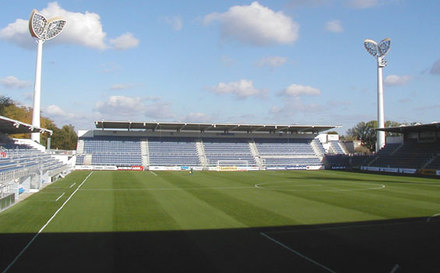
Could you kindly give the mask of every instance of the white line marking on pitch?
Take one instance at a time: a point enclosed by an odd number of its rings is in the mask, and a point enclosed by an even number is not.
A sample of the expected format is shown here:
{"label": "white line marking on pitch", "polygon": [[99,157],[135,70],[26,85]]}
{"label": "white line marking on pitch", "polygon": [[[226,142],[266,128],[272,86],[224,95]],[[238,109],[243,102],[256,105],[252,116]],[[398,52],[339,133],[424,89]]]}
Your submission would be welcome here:
{"label": "white line marking on pitch", "polygon": [[70,186],[69,188],[72,188],[76,183],[76,182],[71,185]]}
{"label": "white line marking on pitch", "polygon": [[397,263],[390,272],[391,273],[395,273],[400,267]]}
{"label": "white line marking on pitch", "polygon": [[55,201],[57,202],[62,196],[64,196],[65,193],[63,192]]}
{"label": "white line marking on pitch", "polygon": [[42,227],[26,245],[12,261],[3,271],[2,273],[6,273],[16,262],[24,253],[40,234],[55,217],[67,203],[79,189],[87,180],[93,173],[93,170],[82,182],[60,207],[52,216]]}
{"label": "white line marking on pitch", "polygon": [[427,218],[426,222],[430,222],[432,218],[440,216],[440,213],[436,213],[438,214],[435,214]]}
{"label": "white line marking on pitch", "polygon": [[324,269],[329,272],[336,273],[336,272],[329,268],[310,258],[295,250],[280,242],[266,234],[262,232],[260,232],[260,234],[273,242],[281,246],[287,250],[314,264]]}
{"label": "white line marking on pitch", "polygon": [[81,189],[81,191],[173,191],[192,190],[235,190],[250,189],[254,189],[254,187],[248,186],[238,187],[232,186],[228,186],[230,187],[224,186],[226,187],[189,187],[157,188],[136,188],[122,189],[98,188],[93,188]]}
{"label": "white line marking on pitch", "polygon": [[151,171],[150,171],[154,176],[158,176],[155,172]]}

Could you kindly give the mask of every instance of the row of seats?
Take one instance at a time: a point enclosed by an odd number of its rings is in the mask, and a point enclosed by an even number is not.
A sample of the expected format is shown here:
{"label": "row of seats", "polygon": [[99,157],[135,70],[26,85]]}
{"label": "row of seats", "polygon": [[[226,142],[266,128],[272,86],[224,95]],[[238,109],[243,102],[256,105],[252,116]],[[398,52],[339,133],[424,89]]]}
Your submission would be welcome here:
{"label": "row of seats", "polygon": [[388,144],[375,155],[353,156],[345,156],[341,155],[335,156],[326,156],[326,163],[331,168],[358,168],[361,166],[368,166],[394,168],[399,168],[418,169],[422,168],[429,169],[440,169],[440,142],[428,143],[413,143],[400,144]]}
{"label": "row of seats", "polygon": [[37,167],[40,170],[44,172],[58,168],[64,165],[62,162],[52,157],[48,154],[32,148],[26,145],[20,145],[12,143],[4,143],[0,145],[0,149],[5,157],[0,158],[0,172],[4,172],[22,169],[25,168]]}
{"label": "row of seats", "polygon": [[[207,162],[209,166],[214,166],[220,161],[247,161],[249,166],[256,166],[257,162],[253,154],[249,143],[252,139],[242,138],[227,139],[223,138],[194,138],[184,137],[180,138],[176,137],[149,137],[148,139],[136,137],[102,137],[82,138],[84,142],[84,153],[77,156],[77,164],[84,164],[85,154],[92,154],[91,165],[110,165],[125,166],[142,165],[142,154],[141,150],[142,142],[148,143],[149,166],[197,166],[201,165],[198,151],[197,150],[197,142],[201,142]],[[303,164],[308,164],[317,165],[321,164],[312,147],[310,140],[294,139],[254,139],[257,152],[261,158],[268,157],[272,159],[262,160],[267,165],[295,165],[300,164],[302,159]],[[285,158],[289,156],[292,158]]]}

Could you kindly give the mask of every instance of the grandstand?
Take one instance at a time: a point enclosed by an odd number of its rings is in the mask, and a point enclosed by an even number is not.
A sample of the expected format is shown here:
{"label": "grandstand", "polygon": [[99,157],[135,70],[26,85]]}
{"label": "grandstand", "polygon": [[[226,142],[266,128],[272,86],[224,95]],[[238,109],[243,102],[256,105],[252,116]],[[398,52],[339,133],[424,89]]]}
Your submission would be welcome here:
{"label": "grandstand", "polygon": [[389,132],[401,134],[400,141],[396,143],[388,143],[379,151],[375,155],[359,156],[354,155],[350,156],[346,155],[326,155],[326,167],[332,169],[360,169],[370,171],[375,171],[397,173],[415,173],[440,175],[440,123],[433,123],[429,124],[425,124],[409,126],[404,126],[380,129]]}
{"label": "grandstand", "polygon": [[27,139],[13,139],[8,136],[10,134],[17,134],[37,132],[52,134],[50,130],[40,128],[36,128],[31,125],[0,116],[0,210],[4,209],[11,205],[23,194],[37,191],[45,184],[51,182],[70,168],[65,163],[57,159],[45,151],[44,147]]}
{"label": "grandstand", "polygon": [[321,132],[337,127],[326,125],[265,125],[231,124],[174,123],[105,121],[97,121],[95,123],[97,130],[80,131],[77,152],[76,164],[78,169],[114,169],[123,168],[173,170],[193,168],[204,170],[234,169],[243,170],[280,169],[322,169],[322,160],[325,150],[318,136]]}

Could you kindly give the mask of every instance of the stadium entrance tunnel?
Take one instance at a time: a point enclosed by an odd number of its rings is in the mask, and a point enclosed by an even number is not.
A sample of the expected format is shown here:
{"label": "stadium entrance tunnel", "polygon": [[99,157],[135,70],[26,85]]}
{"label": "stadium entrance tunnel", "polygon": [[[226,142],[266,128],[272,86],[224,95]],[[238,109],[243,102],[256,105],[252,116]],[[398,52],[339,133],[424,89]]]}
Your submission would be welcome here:
{"label": "stadium entrance tunnel", "polygon": [[438,272],[440,261],[437,256],[440,251],[440,219],[434,217],[376,221],[315,225],[233,229],[136,232],[61,233],[42,233],[29,245],[18,259],[14,260],[35,234],[0,234],[0,265],[2,270],[10,266],[7,272],[186,272],[381,272]]}

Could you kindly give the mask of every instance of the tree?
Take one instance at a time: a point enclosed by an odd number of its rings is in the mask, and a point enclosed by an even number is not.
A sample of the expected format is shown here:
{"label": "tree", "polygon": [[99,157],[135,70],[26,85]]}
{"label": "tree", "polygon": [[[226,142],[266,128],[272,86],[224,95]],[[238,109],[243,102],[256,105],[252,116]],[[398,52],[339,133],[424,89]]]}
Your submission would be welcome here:
{"label": "tree", "polygon": [[3,96],[0,96],[0,114],[1,116],[5,116],[5,114],[4,112],[6,107],[7,107],[14,104],[13,100],[11,98]]}
{"label": "tree", "polygon": [[60,129],[57,130],[57,134],[54,132],[52,140],[53,139],[51,146],[53,148],[67,150],[72,150],[76,149],[77,139],[78,138],[73,125],[69,124],[70,125],[65,125]]}
{"label": "tree", "polygon": [[[60,130],[51,119],[41,116],[41,127],[53,131],[51,138],[51,147],[59,149],[67,150],[71,150],[76,149],[77,135],[72,125],[64,125]],[[32,108],[23,106],[18,106],[13,100],[9,98],[4,96],[0,96],[0,114],[9,118],[30,124],[32,123]],[[41,134],[41,144],[47,147],[47,140],[49,136],[48,134]],[[15,134],[10,136],[14,138],[30,138],[30,133],[25,134]]]}
{"label": "tree", "polygon": [[[376,143],[377,137],[377,133],[375,129],[377,128],[377,121],[373,120],[366,123],[364,122],[360,122],[352,128],[347,131],[347,136],[351,138],[356,140],[360,140],[363,146],[367,148],[371,151],[374,151]],[[400,123],[393,121],[385,121],[385,127],[396,127],[400,125]],[[386,132],[386,136],[395,136],[396,134]]]}

